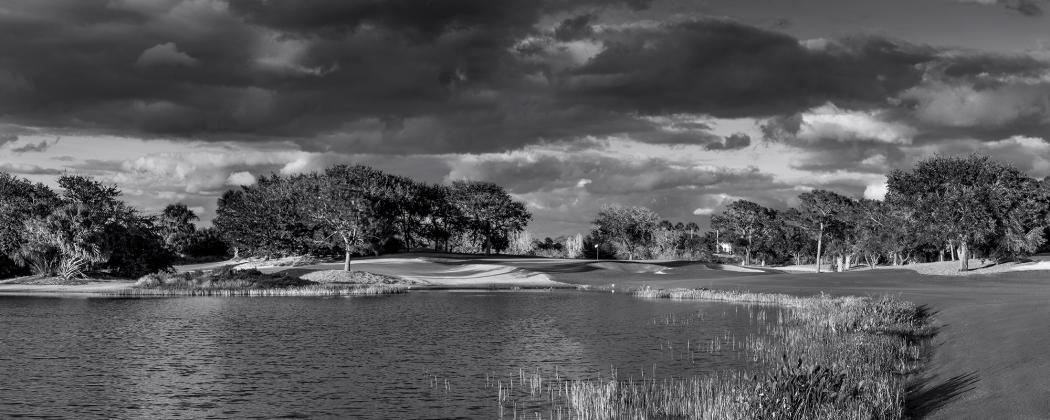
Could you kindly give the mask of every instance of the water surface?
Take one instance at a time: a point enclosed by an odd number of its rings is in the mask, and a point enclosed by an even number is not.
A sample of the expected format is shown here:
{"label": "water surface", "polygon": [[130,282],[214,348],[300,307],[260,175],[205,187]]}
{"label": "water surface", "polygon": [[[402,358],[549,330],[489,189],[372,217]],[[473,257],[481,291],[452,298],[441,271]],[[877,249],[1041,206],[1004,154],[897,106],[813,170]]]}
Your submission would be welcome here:
{"label": "water surface", "polygon": [[615,368],[618,377],[681,377],[747,365],[746,359],[732,350],[734,341],[748,335],[751,321],[742,305],[638,299],[619,294],[573,291],[487,292],[414,292],[404,295],[362,298],[157,298],[153,299],[0,297],[0,417],[27,416],[121,418],[262,418],[289,417],[438,418],[491,418],[499,416],[497,385],[520,380],[523,373],[566,378],[608,377]]}

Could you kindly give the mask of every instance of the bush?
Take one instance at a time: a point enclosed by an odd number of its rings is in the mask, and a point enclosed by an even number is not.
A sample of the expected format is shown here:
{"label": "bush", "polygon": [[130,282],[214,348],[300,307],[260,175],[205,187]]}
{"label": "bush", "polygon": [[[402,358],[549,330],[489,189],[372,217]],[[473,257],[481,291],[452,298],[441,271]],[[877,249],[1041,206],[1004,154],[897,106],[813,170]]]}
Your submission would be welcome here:
{"label": "bush", "polygon": [[23,276],[31,274],[29,268],[17,264],[12,260],[6,256],[0,254],[0,279]]}
{"label": "bush", "polygon": [[176,255],[166,247],[162,239],[151,231],[145,226],[131,226],[112,233],[111,253],[109,259],[101,265],[100,270],[115,276],[125,278],[134,278],[153,272],[169,269],[176,260]]}
{"label": "bush", "polygon": [[183,273],[157,272],[142,277],[136,282],[135,287],[173,290],[184,289],[274,289],[294,287],[299,287],[316,284],[315,282],[281,274],[266,274],[254,269],[235,270],[230,266],[225,266],[210,272],[199,271]]}

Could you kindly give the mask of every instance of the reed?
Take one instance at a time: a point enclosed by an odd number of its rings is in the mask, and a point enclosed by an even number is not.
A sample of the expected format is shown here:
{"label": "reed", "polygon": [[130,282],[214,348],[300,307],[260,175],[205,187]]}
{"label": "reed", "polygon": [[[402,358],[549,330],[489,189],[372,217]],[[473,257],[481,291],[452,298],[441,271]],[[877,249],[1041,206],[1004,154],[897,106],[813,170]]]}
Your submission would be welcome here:
{"label": "reed", "polygon": [[[697,299],[748,304],[749,316],[759,324],[757,331],[742,340],[742,351],[756,364],[753,371],[725,371],[703,376],[663,379],[652,377],[640,380],[616,378],[584,380],[532,379],[531,383],[547,384],[543,405],[552,418],[599,419],[629,418],[778,419],[899,419],[904,417],[905,388],[908,376],[921,370],[925,344],[934,332],[929,314],[922,308],[893,297],[832,297],[824,294],[810,297],[699,289],[680,289],[666,290],[642,289],[629,292],[641,298]],[[509,406],[531,416],[539,414],[535,390],[516,400],[511,399],[513,386],[506,390],[500,385],[500,413]],[[517,387],[527,388],[524,376]]]}

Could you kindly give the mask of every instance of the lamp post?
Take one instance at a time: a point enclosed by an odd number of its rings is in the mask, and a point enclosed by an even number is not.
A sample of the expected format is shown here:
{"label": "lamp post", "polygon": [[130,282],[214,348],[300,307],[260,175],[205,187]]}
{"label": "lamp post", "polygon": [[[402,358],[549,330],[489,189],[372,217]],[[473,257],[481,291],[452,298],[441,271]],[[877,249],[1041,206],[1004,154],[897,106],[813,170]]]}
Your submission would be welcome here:
{"label": "lamp post", "polygon": [[599,257],[599,249],[598,251],[599,245],[597,244],[594,245],[595,251],[595,261],[598,261]]}

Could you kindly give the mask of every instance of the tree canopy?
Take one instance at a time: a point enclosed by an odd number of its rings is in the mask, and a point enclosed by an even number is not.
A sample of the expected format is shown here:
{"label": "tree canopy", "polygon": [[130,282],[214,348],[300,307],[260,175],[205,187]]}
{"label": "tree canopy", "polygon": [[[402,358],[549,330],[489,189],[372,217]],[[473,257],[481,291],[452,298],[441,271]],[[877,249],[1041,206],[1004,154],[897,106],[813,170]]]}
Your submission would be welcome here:
{"label": "tree canopy", "polygon": [[339,249],[344,255],[344,268],[349,269],[350,255],[400,250],[429,243],[434,249],[471,252],[500,252],[508,248],[510,234],[524,230],[532,216],[524,204],[513,199],[502,187],[489,183],[459,181],[448,185],[424,184],[405,177],[393,175],[362,165],[336,165],[321,172],[290,176],[273,175],[261,178],[257,184],[226,192],[219,200],[215,226],[233,247],[241,251],[256,255],[327,254]]}

